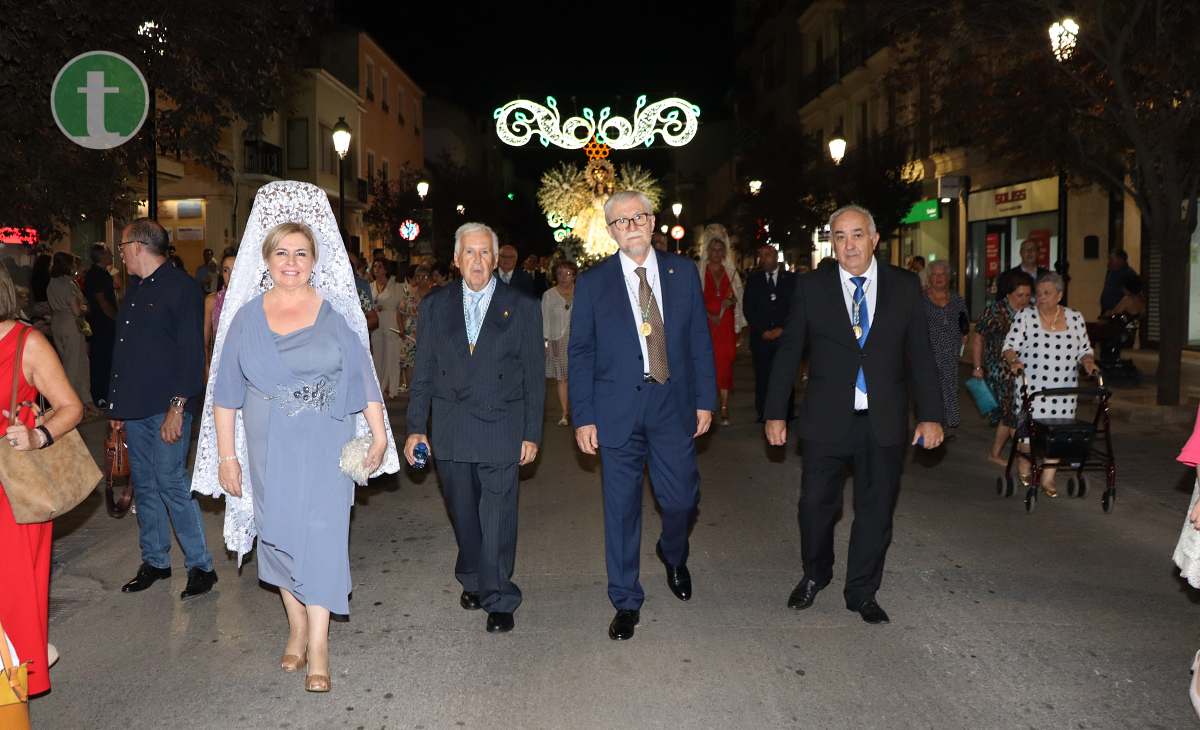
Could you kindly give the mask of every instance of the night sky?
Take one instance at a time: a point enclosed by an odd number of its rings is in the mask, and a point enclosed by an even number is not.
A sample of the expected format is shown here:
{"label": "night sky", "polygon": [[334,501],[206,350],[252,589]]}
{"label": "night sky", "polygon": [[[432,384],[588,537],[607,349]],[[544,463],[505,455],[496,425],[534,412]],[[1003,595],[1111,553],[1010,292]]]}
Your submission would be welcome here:
{"label": "night sky", "polygon": [[615,114],[631,114],[636,97],[644,92],[654,98],[677,94],[700,105],[706,116],[729,117],[731,110],[729,96],[734,62],[732,1],[693,5],[686,3],[540,3],[427,0],[387,5],[343,2],[338,5],[341,19],[365,28],[428,94],[456,101],[469,110],[488,115],[503,102],[519,96],[539,100],[554,94],[564,112],[575,113],[570,100],[597,109],[610,104]]}

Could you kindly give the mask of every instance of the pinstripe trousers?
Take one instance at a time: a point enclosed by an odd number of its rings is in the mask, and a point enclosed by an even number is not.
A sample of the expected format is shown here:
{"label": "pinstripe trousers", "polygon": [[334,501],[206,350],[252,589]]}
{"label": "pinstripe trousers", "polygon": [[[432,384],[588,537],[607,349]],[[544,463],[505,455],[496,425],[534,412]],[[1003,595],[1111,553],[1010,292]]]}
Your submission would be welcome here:
{"label": "pinstripe trousers", "polygon": [[518,465],[437,460],[437,466],[445,502],[450,515],[459,551],[455,569],[456,577],[465,591],[479,593],[481,606],[488,612],[514,612],[521,602],[522,592],[511,580],[515,562],[518,508]]}

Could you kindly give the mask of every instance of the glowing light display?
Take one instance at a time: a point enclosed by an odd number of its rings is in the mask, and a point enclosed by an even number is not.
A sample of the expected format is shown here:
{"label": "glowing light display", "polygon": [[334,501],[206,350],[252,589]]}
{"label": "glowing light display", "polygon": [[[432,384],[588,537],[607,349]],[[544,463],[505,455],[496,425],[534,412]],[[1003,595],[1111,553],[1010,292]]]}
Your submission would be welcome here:
{"label": "glowing light display", "polygon": [[497,135],[506,145],[523,146],[536,134],[543,146],[555,145],[567,149],[581,149],[593,142],[616,149],[630,149],[640,145],[651,146],[658,135],[669,146],[685,145],[694,137],[698,127],[699,107],[681,98],[672,97],[647,105],[647,96],[638,97],[632,121],[624,117],[612,116],[611,107],[603,107],[597,115],[590,107],[583,107],[582,114],[562,120],[555,97],[547,96],[545,105],[525,99],[512,100],[493,112]]}
{"label": "glowing light display", "polygon": [[410,242],[415,240],[420,234],[420,225],[415,221],[411,219],[407,219],[399,225],[398,230],[399,235],[405,240]]}

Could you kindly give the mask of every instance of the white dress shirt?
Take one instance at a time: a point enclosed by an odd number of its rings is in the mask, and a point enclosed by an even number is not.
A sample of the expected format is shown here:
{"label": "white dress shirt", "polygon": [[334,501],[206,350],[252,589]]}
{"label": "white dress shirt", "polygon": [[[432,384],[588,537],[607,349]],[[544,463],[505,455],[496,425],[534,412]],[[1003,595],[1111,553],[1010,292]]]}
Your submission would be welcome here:
{"label": "white dress shirt", "polygon": [[513,271],[505,272],[503,270],[497,269],[497,274],[500,279],[506,284],[510,284],[515,268]]}
{"label": "white dress shirt", "polygon": [[[864,283],[864,290],[870,326],[874,328],[877,299],[878,265],[873,256],[870,264],[863,276],[867,279]],[[853,302],[855,290],[855,283],[851,280],[852,274],[839,265],[838,270],[848,317],[847,326],[851,326],[853,319]],[[854,410],[864,410],[868,408],[868,394],[854,387]]]}
{"label": "white dress shirt", "polygon": [[[649,374],[649,358],[646,338],[641,334],[642,314],[639,294],[640,280],[635,270],[640,266],[623,252],[619,252],[619,258],[622,268],[624,282],[633,314],[638,341],[641,349],[644,374]],[[655,250],[651,247],[645,261],[641,266],[645,268],[647,280],[650,285],[665,325],[665,317],[659,271]]]}

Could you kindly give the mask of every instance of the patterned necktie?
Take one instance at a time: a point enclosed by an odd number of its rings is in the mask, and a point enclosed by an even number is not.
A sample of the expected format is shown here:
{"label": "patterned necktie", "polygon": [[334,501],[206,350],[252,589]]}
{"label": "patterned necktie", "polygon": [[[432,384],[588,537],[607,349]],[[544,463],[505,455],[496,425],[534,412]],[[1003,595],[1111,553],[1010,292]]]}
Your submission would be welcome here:
{"label": "patterned necktie", "polygon": [[652,289],[648,282],[645,267],[638,267],[634,270],[639,279],[639,305],[643,313],[642,322],[638,324],[644,334],[647,323],[650,329],[649,333],[645,335],[649,360],[649,374],[659,383],[666,383],[669,377],[666,341],[662,317]]}
{"label": "patterned necktie", "polygon": [[487,289],[477,292],[467,290],[465,307],[466,317],[466,324],[469,348],[472,355],[481,330],[482,318],[481,306]]}
{"label": "patterned necktie", "polygon": [[[866,277],[860,276],[854,276],[849,279],[855,284],[854,301],[859,314],[858,324],[861,328],[861,334],[857,339],[860,348],[864,347],[870,328],[869,306],[866,299],[865,290]],[[856,381],[856,388],[863,393],[868,393],[864,370],[860,365]]]}

